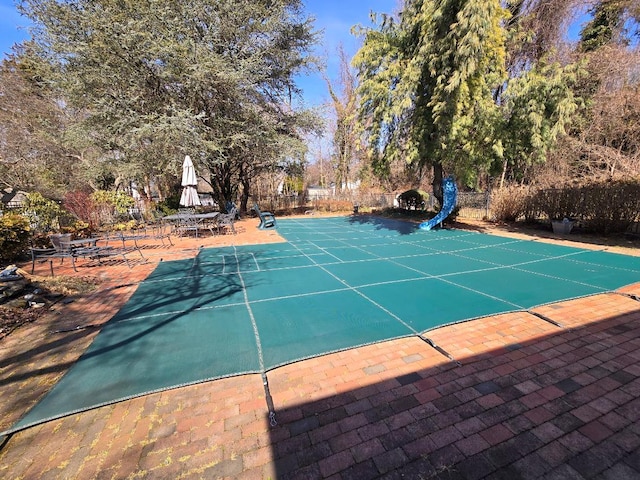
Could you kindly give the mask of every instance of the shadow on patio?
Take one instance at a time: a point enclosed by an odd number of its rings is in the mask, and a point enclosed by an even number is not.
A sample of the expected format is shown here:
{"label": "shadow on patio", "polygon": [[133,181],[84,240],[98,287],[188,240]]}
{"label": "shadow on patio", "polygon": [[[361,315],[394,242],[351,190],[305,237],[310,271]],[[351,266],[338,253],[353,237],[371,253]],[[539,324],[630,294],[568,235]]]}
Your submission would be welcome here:
{"label": "shadow on patio", "polygon": [[[529,313],[514,313],[472,321],[435,330],[425,335],[463,364],[458,366],[419,338],[407,338],[317,358],[268,372],[279,425],[270,430],[271,446],[277,478],[355,478],[440,478],[463,479],[498,478],[640,478],[640,354],[640,304],[616,293],[541,307],[534,310],[565,325],[563,330]],[[593,304],[600,307],[616,305],[619,313],[601,320],[594,318]],[[590,303],[581,314],[575,306]]]}

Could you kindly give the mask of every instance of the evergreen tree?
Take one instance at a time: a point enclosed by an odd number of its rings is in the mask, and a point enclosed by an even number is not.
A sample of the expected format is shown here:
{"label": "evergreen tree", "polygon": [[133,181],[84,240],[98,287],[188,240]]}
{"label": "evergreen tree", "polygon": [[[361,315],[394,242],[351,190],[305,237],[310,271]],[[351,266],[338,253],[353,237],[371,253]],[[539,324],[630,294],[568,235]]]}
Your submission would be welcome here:
{"label": "evergreen tree", "polygon": [[384,16],[379,30],[366,30],[363,47],[354,59],[361,79],[360,92],[362,99],[361,117],[367,131],[372,154],[390,161],[401,155],[409,164],[426,165],[433,167],[433,186],[436,196],[441,200],[441,184],[443,169],[455,174],[461,182],[473,185],[477,179],[477,172],[487,169],[503,152],[495,130],[499,112],[493,93],[506,81],[505,60],[505,34],[502,24],[507,14],[498,0],[483,1],[479,0],[414,0],[406,2],[399,21]]}
{"label": "evergreen tree", "polygon": [[293,79],[295,74],[308,67],[310,59],[307,53],[315,38],[311,28],[311,21],[303,16],[300,0],[22,0],[21,10],[35,22],[34,37],[40,48],[40,57],[53,67],[55,74],[48,79],[61,90],[69,103],[88,112],[83,128],[102,148],[116,152],[120,169],[149,181],[153,178],[177,178],[184,153],[191,154],[199,173],[214,172],[210,179],[219,203],[234,197],[246,159],[261,158],[262,165],[280,161],[283,146],[289,146],[314,121],[304,112],[297,112],[291,106],[291,98],[299,93]]}
{"label": "evergreen tree", "polygon": [[583,52],[591,52],[608,44],[629,45],[632,41],[632,37],[640,35],[638,28],[638,19],[640,15],[640,6],[635,0],[603,0],[595,3],[590,10],[591,18],[581,31],[580,47]]}
{"label": "evergreen tree", "polygon": [[580,69],[570,65],[564,66],[553,60],[553,51],[541,53],[555,30],[553,26],[542,28],[538,19],[547,18],[551,6],[564,15],[566,8],[559,1],[544,2],[457,0],[408,0],[398,19],[382,15],[378,29],[364,30],[364,44],[354,60],[359,70],[361,103],[360,118],[376,161],[384,166],[400,157],[410,164],[433,167],[433,192],[441,199],[440,185],[444,170],[455,175],[460,183],[476,188],[482,178],[502,172],[502,180],[509,173],[513,175],[532,162],[542,159],[569,122],[579,103],[570,87]]}

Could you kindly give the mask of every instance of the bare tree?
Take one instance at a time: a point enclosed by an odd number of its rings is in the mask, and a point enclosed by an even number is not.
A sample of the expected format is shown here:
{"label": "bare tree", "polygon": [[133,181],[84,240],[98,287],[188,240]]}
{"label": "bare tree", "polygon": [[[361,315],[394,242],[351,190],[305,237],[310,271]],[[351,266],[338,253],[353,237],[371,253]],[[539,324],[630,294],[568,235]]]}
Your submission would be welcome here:
{"label": "bare tree", "polygon": [[589,59],[590,87],[595,86],[596,90],[591,99],[590,107],[585,115],[584,121],[563,142],[560,150],[553,157],[552,167],[565,178],[579,179],[583,181],[637,177],[640,173],[640,82],[637,77],[640,70],[640,51],[628,49],[622,46],[609,45],[591,54]]}
{"label": "bare tree", "polygon": [[341,190],[348,190],[351,182],[354,178],[354,173],[362,159],[365,150],[362,145],[358,134],[357,121],[358,101],[356,89],[357,85],[357,78],[352,68],[342,45],[338,47],[339,69],[339,78],[335,86],[325,73],[324,77],[330,94],[335,115],[335,122],[333,134],[333,152],[335,171],[335,180],[337,187]]}

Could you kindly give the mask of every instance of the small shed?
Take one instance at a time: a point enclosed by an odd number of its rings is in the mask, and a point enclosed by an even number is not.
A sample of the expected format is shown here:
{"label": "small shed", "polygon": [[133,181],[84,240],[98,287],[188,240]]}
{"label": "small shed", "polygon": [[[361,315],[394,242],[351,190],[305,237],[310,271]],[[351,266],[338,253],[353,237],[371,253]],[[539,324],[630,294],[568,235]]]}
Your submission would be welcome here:
{"label": "small shed", "polygon": [[14,190],[13,188],[7,188],[2,191],[2,195],[0,199],[2,203],[2,208],[5,209],[20,208],[25,205],[27,198],[27,194],[26,192]]}
{"label": "small shed", "polygon": [[307,187],[307,199],[312,200],[327,199],[332,197],[335,193],[335,187],[325,188],[327,187],[312,186]]}

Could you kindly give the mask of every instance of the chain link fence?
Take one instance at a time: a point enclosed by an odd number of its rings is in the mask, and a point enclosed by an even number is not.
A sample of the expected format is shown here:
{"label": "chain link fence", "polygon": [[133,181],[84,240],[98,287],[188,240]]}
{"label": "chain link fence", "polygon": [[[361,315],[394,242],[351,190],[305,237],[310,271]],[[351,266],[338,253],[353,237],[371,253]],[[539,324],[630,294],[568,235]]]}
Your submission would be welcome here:
{"label": "chain link fence", "polygon": [[490,200],[490,192],[459,192],[457,204],[459,208],[458,217],[480,220],[486,220],[491,219]]}
{"label": "chain link fence", "polygon": [[[252,201],[258,203],[260,207],[271,211],[286,210],[292,210],[315,209],[327,201],[347,203],[375,209],[393,208],[398,206],[397,194],[389,193],[374,193],[348,192],[346,193],[302,195],[290,195],[254,196]],[[463,218],[478,219],[487,219],[491,217],[490,206],[490,194],[486,192],[458,192],[459,216]],[[434,210],[437,203],[433,194],[429,193],[428,199],[425,203],[425,209]]]}

